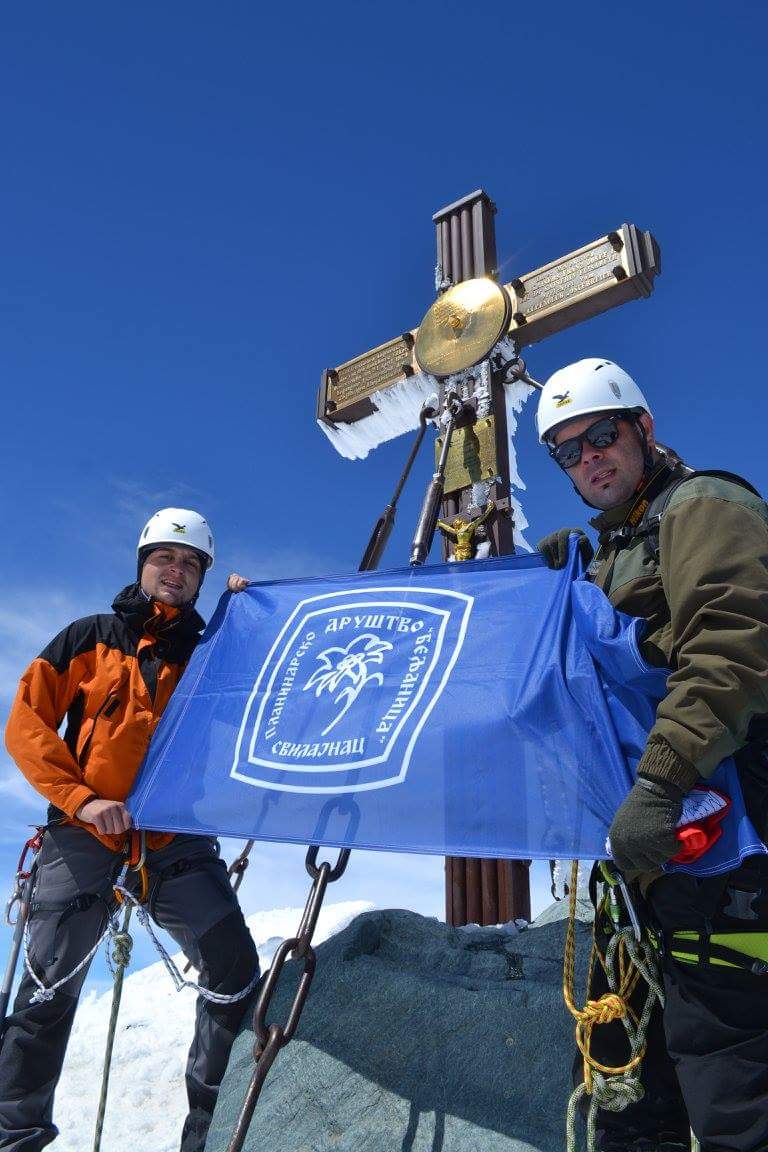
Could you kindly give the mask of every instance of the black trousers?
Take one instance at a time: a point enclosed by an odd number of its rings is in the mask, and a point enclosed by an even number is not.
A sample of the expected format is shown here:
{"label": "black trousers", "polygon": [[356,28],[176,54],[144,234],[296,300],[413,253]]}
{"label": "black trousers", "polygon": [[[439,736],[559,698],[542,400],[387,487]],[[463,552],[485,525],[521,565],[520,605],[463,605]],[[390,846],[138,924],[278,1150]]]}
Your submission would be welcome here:
{"label": "black trousers", "polygon": [[[235,993],[247,985],[258,968],[258,955],[213,840],[197,836],[177,836],[166,848],[148,854],[149,911],[156,924],[167,930],[199,971],[201,984],[220,993]],[[122,862],[84,829],[64,825],[49,829],[44,836],[30,920],[30,957],[38,975],[48,987],[72,970],[94,944],[106,926],[108,911],[115,906],[111,887]],[[56,1138],[58,1131],[53,1121],[53,1102],[85,974],[85,969],[45,1003],[29,1003],[37,987],[25,971],[0,1047],[0,1149],[16,1152],[39,1152]],[[230,1049],[248,1000],[220,1006],[198,998],[197,1005],[195,1034],[187,1062],[186,1077],[189,1108],[181,1139],[181,1152],[202,1152]]]}
{"label": "black trousers", "polygon": [[[768,977],[734,969],[679,963],[667,954],[662,964],[666,1003],[663,1014],[657,1007],[648,1032],[648,1045],[641,1076],[647,1095],[622,1113],[599,1112],[600,1146],[608,1151],[652,1147],[666,1139],[688,1148],[688,1131],[692,1128],[705,1152],[765,1152],[768,1147]],[[755,855],[729,875],[698,880],[682,874],[666,875],[650,885],[647,901],[656,924],[666,934],[675,930],[714,931],[768,930],[768,857]],[[619,1065],[627,1060],[628,1044],[622,1024],[618,1022],[594,1030],[593,1054],[603,1063]],[[592,981],[596,996],[607,988],[600,966]],[[632,1003],[641,1008],[643,984]]]}

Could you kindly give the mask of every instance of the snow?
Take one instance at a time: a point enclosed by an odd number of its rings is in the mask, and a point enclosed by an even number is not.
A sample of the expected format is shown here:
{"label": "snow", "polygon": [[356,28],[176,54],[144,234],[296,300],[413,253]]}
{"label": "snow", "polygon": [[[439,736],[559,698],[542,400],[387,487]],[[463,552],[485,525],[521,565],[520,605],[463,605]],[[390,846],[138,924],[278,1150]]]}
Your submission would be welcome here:
{"label": "snow", "polygon": [[[124,1152],[125,1147],[147,1152],[176,1152],[186,1111],[184,1076],[187,1050],[193,1037],[196,996],[190,989],[177,994],[161,961],[128,975],[124,985],[113,1059],[102,1152]],[[61,1133],[56,1143],[57,1152],[81,1152],[92,1145],[112,992],[86,994],[79,1007],[55,1101],[54,1119]],[[297,931],[302,912],[301,908],[284,908],[250,915],[247,922],[258,948],[262,971],[268,967],[280,942]],[[321,909],[313,941],[316,945],[347,926],[355,916],[374,907],[370,901],[356,900],[327,905]],[[185,958],[179,954],[173,958],[182,967]]]}
{"label": "snow", "polygon": [[363,459],[381,443],[418,428],[421,409],[429,401],[437,402],[438,385],[433,377],[423,372],[398,382],[386,389],[372,393],[370,399],[376,409],[374,413],[357,422],[348,424],[341,422],[330,425],[318,419],[319,426],[339,453],[347,459]]}
{"label": "snow", "polygon": [[513,538],[516,548],[525,550],[530,553],[533,549],[525,538],[524,533],[529,524],[521,503],[514,489],[525,491],[526,485],[519,473],[515,440],[518,423],[517,418],[526,400],[535,389],[521,382],[505,384],[505,403],[507,426],[510,480],[510,503],[514,526]]}
{"label": "snow", "polygon": [[[428,401],[437,405],[437,381],[431,375],[421,373],[398,382],[389,388],[373,393],[370,398],[376,409],[373,414],[350,424],[341,422],[330,425],[318,419],[318,425],[341,455],[350,460],[363,459],[380,444],[417,428],[421,409]],[[534,550],[523,535],[529,524],[516,490],[525,491],[526,485],[519,473],[515,440],[519,415],[525,402],[535,389],[531,386],[519,381],[505,385],[505,396],[510,478],[510,504],[514,522],[514,540],[516,548],[529,552]],[[466,387],[471,377],[475,384],[474,390],[478,400],[478,417],[485,415],[490,403],[490,390],[487,361],[450,377],[450,386],[461,394],[468,395]],[[509,361],[515,356],[514,344],[506,337],[495,348]]]}

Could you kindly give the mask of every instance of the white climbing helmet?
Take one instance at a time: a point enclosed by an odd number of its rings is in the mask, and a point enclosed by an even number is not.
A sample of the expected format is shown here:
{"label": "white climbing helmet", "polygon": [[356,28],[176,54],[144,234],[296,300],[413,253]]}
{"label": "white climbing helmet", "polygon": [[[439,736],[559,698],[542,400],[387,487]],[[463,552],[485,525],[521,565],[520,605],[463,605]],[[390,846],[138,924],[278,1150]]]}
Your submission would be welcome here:
{"label": "white climbing helmet", "polygon": [[630,410],[651,412],[646,399],[634,380],[616,364],[605,359],[589,358],[576,362],[557,371],[548,379],[541,392],[536,416],[539,443],[546,444],[553,429],[564,422],[596,412]]}
{"label": "white climbing helmet", "polygon": [[139,538],[137,549],[137,556],[140,560],[146,549],[164,544],[184,545],[194,549],[205,558],[204,570],[212,567],[214,560],[214,541],[209,525],[203,516],[192,510],[177,508],[165,508],[155,513],[147,522]]}

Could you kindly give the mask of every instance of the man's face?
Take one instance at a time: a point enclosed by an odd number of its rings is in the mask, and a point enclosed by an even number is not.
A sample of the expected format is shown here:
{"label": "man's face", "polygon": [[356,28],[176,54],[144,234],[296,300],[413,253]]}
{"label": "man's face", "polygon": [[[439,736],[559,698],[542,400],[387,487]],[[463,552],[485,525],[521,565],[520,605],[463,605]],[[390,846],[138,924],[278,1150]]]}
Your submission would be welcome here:
{"label": "man's face", "polygon": [[146,594],[161,602],[174,607],[180,607],[192,600],[200,585],[202,570],[200,558],[196,552],[188,546],[178,545],[164,545],[152,550],[142,567],[141,586]]}
{"label": "man's face", "polygon": [[[641,482],[645,466],[642,443],[636,427],[628,419],[618,419],[617,424],[619,435],[615,443],[603,448],[597,448],[583,440],[580,462],[567,471],[579,492],[590,504],[603,511],[620,506],[632,497]],[[553,436],[556,445],[583,432],[601,418],[601,413],[592,413],[561,426]],[[640,420],[646,433],[650,450],[654,449],[653,422],[649,414],[641,413]]]}

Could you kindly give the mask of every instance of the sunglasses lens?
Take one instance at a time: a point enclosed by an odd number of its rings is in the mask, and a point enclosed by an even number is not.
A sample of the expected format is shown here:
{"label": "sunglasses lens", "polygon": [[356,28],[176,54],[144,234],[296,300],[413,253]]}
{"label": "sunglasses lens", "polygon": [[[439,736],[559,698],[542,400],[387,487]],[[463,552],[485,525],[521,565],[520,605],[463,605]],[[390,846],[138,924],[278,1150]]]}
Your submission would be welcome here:
{"label": "sunglasses lens", "polygon": [[555,460],[562,468],[567,469],[575,467],[581,460],[582,448],[584,441],[597,448],[605,448],[615,443],[619,435],[619,428],[614,418],[609,417],[598,420],[579,436],[567,439],[553,449],[552,454]]}
{"label": "sunglasses lens", "polygon": [[594,447],[603,448],[615,443],[619,435],[619,430],[616,423],[613,419],[605,419],[597,422],[585,431],[585,439]]}
{"label": "sunglasses lens", "polygon": [[571,468],[580,462],[582,449],[581,438],[572,438],[563,442],[555,448],[553,454],[556,461],[562,468]]}

